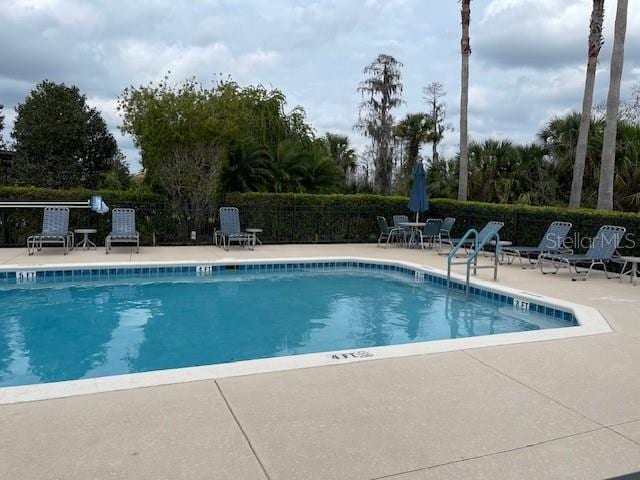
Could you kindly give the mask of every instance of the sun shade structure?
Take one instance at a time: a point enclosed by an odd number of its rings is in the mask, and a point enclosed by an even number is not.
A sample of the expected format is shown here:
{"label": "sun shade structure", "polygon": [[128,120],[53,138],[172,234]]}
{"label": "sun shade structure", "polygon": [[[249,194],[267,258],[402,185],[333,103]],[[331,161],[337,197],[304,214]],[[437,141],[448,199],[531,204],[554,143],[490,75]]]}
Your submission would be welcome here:
{"label": "sun shade structure", "polygon": [[422,163],[417,163],[412,174],[414,178],[410,197],[408,207],[411,211],[416,213],[416,222],[418,221],[420,212],[428,211],[429,206],[427,193],[426,174]]}

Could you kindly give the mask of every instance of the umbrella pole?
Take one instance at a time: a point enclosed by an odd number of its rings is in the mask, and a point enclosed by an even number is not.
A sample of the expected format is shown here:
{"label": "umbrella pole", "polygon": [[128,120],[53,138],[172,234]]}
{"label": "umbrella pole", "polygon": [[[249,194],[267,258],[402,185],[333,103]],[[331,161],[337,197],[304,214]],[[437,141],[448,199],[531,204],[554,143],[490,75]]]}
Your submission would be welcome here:
{"label": "umbrella pole", "polygon": [[417,210],[416,215],[416,224],[419,220],[419,213]]}

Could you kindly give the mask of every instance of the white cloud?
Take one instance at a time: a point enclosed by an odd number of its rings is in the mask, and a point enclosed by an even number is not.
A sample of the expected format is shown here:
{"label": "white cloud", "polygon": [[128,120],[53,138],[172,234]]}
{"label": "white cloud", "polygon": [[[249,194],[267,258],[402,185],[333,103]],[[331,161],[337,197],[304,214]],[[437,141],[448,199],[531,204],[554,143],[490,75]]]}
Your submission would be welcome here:
{"label": "white cloud", "polygon": [[[405,103],[395,116],[425,108],[420,89],[434,79],[445,83],[450,123],[458,127],[460,9],[458,2],[426,2],[422,0],[199,0],[150,0],[143,2],[127,0],[2,0],[0,11],[0,103],[4,104],[10,130],[13,106],[22,101],[35,84],[45,78],[78,86],[104,115],[110,129],[115,132],[122,150],[136,163],[138,158],[130,139],[116,133],[120,121],[115,108],[116,97],[124,87],[161,79],[170,69],[176,82],[192,75],[207,83],[218,73],[231,74],[240,84],[258,83],[283,89],[291,106],[302,104],[317,132],[335,131],[351,135],[355,144],[363,147],[367,142],[353,131],[360,99],[355,89],[362,78],[362,68],[381,52],[392,54],[404,63]],[[516,141],[532,141],[538,128],[554,113],[579,108],[583,89],[590,0],[473,0],[472,5],[472,39],[470,112],[469,127],[474,140],[500,134]],[[640,79],[640,6],[630,2],[623,95],[628,94],[632,84]],[[596,102],[606,97],[614,6],[606,7],[605,38],[596,85]],[[445,136],[443,151],[455,153],[458,131]]]}

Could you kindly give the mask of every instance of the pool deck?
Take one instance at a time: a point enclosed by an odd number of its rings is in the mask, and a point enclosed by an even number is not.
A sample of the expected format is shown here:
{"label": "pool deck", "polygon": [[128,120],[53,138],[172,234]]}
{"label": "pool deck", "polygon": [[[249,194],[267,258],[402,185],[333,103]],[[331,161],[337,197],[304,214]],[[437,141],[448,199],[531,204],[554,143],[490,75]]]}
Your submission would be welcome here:
{"label": "pool deck", "polygon": [[[362,362],[128,390],[0,406],[0,478],[15,479],[232,479],[236,480],[381,479],[404,480],[462,478],[610,478],[640,471],[640,287],[605,279],[598,271],[586,282],[571,282],[565,270],[551,277],[513,265],[500,267],[499,284],[597,308],[613,328],[613,333],[565,339]],[[234,247],[230,252],[214,247],[144,247],[139,255],[126,248],[116,248],[114,253],[74,251],[65,257],[52,248],[29,258],[25,249],[0,249],[0,265],[154,261],[183,261],[348,256],[401,260],[446,270],[446,258],[432,252],[361,245],[260,246],[253,252]],[[479,278],[490,279],[490,270],[479,270]]]}

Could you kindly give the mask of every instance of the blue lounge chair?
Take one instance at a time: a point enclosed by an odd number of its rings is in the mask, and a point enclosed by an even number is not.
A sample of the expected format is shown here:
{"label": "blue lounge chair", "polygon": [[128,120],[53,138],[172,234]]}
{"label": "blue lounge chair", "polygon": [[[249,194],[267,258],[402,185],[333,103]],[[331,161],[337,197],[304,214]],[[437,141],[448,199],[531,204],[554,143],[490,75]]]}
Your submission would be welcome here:
{"label": "blue lounge chair", "polygon": [[73,246],[73,234],[69,230],[69,208],[65,207],[45,207],[43,214],[43,221],[42,232],[28,237],[27,242],[28,254],[33,255],[37,249],[39,252],[45,244],[62,245],[65,256]]}
{"label": "blue lounge chair", "polygon": [[136,243],[136,253],[139,253],[140,245],[140,236],[138,231],[136,231],[135,214],[135,210],[128,208],[115,208],[112,212],[112,229],[110,234],[105,239],[105,247],[107,255],[110,251],[113,243]]}
{"label": "blue lounge chair", "polygon": [[219,210],[220,228],[218,232],[222,241],[222,245],[225,250],[229,250],[230,242],[236,242],[245,247],[249,247],[252,251],[254,248],[254,236],[241,230],[240,223],[239,210],[235,207],[221,207]]}
{"label": "blue lounge chair", "polygon": [[[538,260],[542,274],[550,273],[555,274],[560,268],[567,267],[570,272],[573,265],[576,275],[572,277],[572,281],[581,280],[586,280],[595,265],[601,265],[604,270],[606,278],[610,278],[606,267],[606,263],[612,260],[616,254],[619,246],[626,232],[625,227],[605,225],[601,227],[588,250],[585,254],[566,254],[562,255],[544,254],[539,255]],[[543,267],[545,262],[550,262],[556,268],[551,272],[545,272]],[[582,271],[578,269],[579,265],[586,267]]]}
{"label": "blue lounge chair", "polygon": [[[573,224],[566,222],[556,221],[550,224],[546,232],[538,245],[539,246],[510,246],[502,248],[503,253],[508,257],[510,265],[517,258],[522,268],[535,268],[538,257],[542,254],[558,255],[562,254],[573,253],[570,249],[564,247],[567,236]],[[523,257],[529,261],[528,265],[523,264]]]}
{"label": "blue lounge chair", "polygon": [[404,237],[405,234],[403,229],[396,227],[390,228],[385,218],[386,217],[378,216],[377,218],[377,222],[380,232],[377,243],[379,247],[382,241],[384,241],[388,244],[394,239],[399,240]]}

